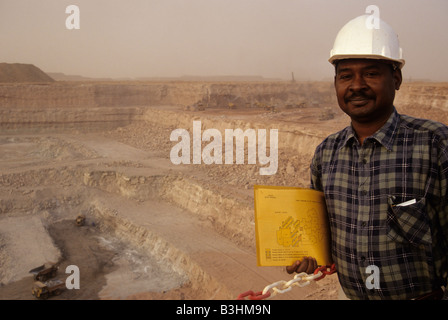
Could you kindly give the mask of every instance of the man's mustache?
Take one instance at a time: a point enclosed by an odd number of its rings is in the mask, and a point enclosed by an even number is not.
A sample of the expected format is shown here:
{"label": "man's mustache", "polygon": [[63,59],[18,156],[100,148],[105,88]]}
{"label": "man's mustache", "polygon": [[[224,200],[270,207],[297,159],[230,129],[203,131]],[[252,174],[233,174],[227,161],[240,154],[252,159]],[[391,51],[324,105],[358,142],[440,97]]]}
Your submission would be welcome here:
{"label": "man's mustache", "polygon": [[356,92],[358,93],[354,93],[349,96],[345,97],[345,100],[346,102],[351,101],[370,100],[375,98],[374,97],[370,95],[366,94],[362,92]]}

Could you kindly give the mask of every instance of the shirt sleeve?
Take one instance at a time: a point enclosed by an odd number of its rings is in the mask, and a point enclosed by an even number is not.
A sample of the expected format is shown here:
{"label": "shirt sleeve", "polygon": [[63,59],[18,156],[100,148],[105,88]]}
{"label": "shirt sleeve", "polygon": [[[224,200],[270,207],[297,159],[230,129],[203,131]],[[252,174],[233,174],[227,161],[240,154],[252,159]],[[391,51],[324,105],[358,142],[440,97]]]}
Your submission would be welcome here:
{"label": "shirt sleeve", "polygon": [[[444,243],[443,248],[447,251],[446,254],[448,254],[448,142],[446,139],[440,144],[439,151],[439,157],[438,161],[439,171],[440,195],[441,204],[439,214],[438,216]],[[445,293],[443,299],[448,301],[448,290],[445,290]],[[448,272],[446,269],[444,273]]]}

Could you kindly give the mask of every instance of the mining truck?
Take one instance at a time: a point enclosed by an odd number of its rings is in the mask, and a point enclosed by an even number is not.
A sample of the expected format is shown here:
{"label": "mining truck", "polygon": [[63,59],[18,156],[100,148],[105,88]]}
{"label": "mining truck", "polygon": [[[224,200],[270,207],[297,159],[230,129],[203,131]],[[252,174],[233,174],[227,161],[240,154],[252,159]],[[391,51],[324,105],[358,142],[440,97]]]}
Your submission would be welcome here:
{"label": "mining truck", "polygon": [[34,284],[32,288],[32,295],[39,299],[47,299],[51,296],[57,295],[61,294],[64,289],[65,285],[64,281],[58,280],[49,280],[51,281],[44,282],[38,281],[34,282]]}
{"label": "mining truck", "polygon": [[30,274],[31,272],[34,276],[34,280],[37,281],[45,281],[56,276],[58,271],[59,265],[58,263],[47,263],[40,266],[29,271]]}

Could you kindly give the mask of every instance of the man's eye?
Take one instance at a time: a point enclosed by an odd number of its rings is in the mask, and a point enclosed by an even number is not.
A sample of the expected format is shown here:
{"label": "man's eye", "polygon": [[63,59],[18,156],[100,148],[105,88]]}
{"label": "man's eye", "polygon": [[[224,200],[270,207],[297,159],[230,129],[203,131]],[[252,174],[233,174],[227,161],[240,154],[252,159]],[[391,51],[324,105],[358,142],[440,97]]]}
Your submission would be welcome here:
{"label": "man's eye", "polygon": [[367,72],[366,75],[368,77],[376,77],[380,74],[377,72]]}
{"label": "man's eye", "polygon": [[340,80],[345,80],[350,79],[351,76],[348,74],[340,74],[339,77]]}

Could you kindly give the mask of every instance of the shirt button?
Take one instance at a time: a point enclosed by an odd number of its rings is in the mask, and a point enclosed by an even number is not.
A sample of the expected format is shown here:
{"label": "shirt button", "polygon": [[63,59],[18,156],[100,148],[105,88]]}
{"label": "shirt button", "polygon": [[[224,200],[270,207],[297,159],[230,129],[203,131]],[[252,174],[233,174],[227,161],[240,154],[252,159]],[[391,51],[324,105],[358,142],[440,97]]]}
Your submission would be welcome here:
{"label": "shirt button", "polygon": [[362,190],[361,193],[362,196],[366,196],[368,192],[366,190]]}
{"label": "shirt button", "polygon": [[363,160],[361,161],[364,166],[367,162],[368,161],[364,158],[365,159],[361,159]]}
{"label": "shirt button", "polygon": [[367,223],[366,225],[366,222],[362,222],[361,226],[364,227],[366,227]]}

